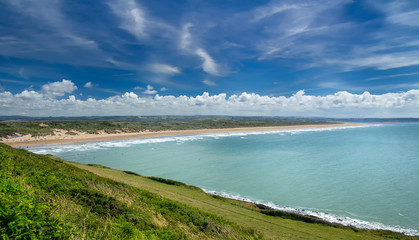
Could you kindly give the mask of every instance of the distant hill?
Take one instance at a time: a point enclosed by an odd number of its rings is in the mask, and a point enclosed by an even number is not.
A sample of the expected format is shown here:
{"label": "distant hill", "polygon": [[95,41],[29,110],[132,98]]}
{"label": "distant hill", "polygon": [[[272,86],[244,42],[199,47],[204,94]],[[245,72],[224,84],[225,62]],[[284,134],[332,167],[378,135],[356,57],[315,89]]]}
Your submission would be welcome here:
{"label": "distant hill", "polygon": [[419,122],[419,118],[334,118],[312,117],[300,117],[262,116],[236,116],[196,115],[194,116],[163,115],[159,116],[90,116],[68,117],[41,117],[19,116],[0,116],[0,121],[183,121],[206,120],[269,120],[292,121],[319,121],[342,122]]}

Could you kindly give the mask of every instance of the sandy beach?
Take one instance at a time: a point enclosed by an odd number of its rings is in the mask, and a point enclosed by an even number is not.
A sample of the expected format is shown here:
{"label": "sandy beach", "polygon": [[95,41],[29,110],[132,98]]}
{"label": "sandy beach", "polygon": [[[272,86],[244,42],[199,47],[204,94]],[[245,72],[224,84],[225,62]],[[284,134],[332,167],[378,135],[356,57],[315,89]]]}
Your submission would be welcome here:
{"label": "sandy beach", "polygon": [[97,134],[89,134],[81,132],[72,131],[75,135],[66,134],[67,131],[58,129],[54,131],[55,135],[51,135],[35,137],[28,135],[21,136],[4,139],[1,142],[9,145],[13,147],[21,147],[34,145],[57,144],[73,143],[78,142],[101,141],[117,140],[121,139],[138,138],[143,138],[186,135],[203,134],[218,133],[262,131],[293,129],[313,128],[336,127],[356,126],[360,124],[346,123],[334,124],[310,125],[277,126],[269,127],[257,127],[235,128],[213,129],[178,130],[161,131],[153,132],[148,131],[128,133],[115,133],[109,134],[104,132],[100,132]]}

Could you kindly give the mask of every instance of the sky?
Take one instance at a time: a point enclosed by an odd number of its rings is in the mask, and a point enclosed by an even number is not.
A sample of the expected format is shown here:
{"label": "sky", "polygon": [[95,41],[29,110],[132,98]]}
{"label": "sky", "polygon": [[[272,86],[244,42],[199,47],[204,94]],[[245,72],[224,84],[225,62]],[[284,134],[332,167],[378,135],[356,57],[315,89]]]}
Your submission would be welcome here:
{"label": "sky", "polygon": [[0,0],[0,115],[53,116],[156,115],[213,115],[333,117],[419,117],[419,1],[353,0],[258,0],[111,0],[95,1],[73,0]]}

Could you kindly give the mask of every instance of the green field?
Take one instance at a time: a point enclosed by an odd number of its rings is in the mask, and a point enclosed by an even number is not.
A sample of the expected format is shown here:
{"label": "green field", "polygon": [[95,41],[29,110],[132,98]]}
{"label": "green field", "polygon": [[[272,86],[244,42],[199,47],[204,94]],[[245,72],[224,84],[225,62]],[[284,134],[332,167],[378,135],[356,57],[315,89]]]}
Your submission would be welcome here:
{"label": "green field", "polygon": [[15,149],[0,143],[0,235],[2,239],[419,239],[387,231],[371,231],[328,224],[321,221],[292,214],[265,212],[274,216],[265,215],[263,210],[253,204],[223,198],[205,193],[198,188],[171,180],[142,176],[132,172],[112,169],[98,165],[88,165],[64,161],[54,156],[34,154],[22,149]]}

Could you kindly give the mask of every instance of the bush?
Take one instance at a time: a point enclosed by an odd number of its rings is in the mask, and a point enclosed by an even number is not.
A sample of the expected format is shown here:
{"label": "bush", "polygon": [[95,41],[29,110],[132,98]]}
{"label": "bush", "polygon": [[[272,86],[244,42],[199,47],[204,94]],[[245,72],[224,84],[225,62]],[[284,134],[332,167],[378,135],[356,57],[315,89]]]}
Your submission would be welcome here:
{"label": "bush", "polygon": [[18,181],[8,178],[6,171],[3,168],[0,173],[1,184],[0,187],[0,235],[2,239],[68,239],[71,235],[71,227],[61,222],[52,216],[52,206],[46,203],[39,202],[32,196],[36,195],[22,186],[23,180]]}

